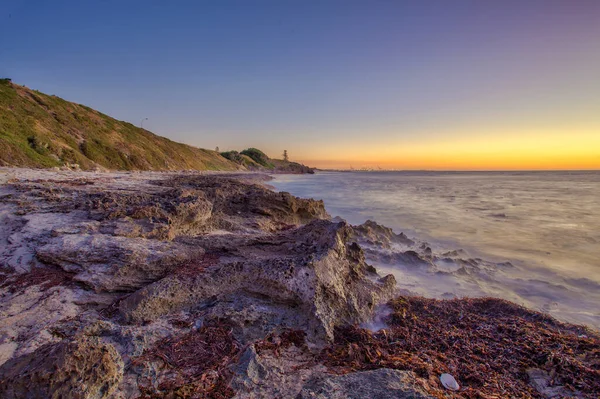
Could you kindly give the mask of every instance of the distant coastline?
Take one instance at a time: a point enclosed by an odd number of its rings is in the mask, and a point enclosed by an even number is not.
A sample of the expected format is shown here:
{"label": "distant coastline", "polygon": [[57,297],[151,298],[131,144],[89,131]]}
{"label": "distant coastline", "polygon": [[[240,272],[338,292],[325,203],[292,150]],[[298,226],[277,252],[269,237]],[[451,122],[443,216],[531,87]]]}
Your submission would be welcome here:
{"label": "distant coastline", "polygon": [[600,172],[600,169],[535,169],[511,170],[513,169],[501,170],[447,170],[413,169],[375,169],[371,168],[351,169],[319,168],[313,168],[319,172],[388,172],[411,173],[441,173],[439,174],[448,173],[499,173],[503,174],[518,173],[588,173],[586,172],[595,173]]}

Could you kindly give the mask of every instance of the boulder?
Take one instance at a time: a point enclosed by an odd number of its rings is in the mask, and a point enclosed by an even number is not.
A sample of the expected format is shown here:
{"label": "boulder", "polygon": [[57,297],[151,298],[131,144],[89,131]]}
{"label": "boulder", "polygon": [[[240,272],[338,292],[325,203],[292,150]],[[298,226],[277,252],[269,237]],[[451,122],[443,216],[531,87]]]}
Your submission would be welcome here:
{"label": "boulder", "polygon": [[123,362],[119,354],[112,345],[102,343],[96,338],[82,338],[69,342],[61,342],[57,344],[43,346],[33,353],[12,359],[0,367],[0,397],[7,399],[40,398],[51,398],[98,399],[110,397],[116,390],[123,376]]}

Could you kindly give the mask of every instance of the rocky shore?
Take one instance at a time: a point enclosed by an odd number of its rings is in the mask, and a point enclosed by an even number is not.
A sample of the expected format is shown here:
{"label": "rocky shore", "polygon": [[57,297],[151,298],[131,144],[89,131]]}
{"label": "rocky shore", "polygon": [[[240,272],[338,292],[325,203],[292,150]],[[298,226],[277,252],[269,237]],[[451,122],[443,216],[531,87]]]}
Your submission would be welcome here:
{"label": "rocky shore", "polygon": [[[262,174],[186,173],[97,173],[0,168],[0,398],[433,398],[574,397],[597,398],[600,394],[600,339],[594,331],[563,323],[504,301],[494,299],[437,301],[403,295],[396,289],[394,276],[381,276],[368,260],[396,243],[409,247],[415,242],[371,221],[357,227],[329,218],[322,201],[298,198],[268,189],[268,176]],[[416,263],[431,255],[426,249],[410,248],[401,255]],[[451,373],[461,386],[457,392],[444,388],[438,376]]]}

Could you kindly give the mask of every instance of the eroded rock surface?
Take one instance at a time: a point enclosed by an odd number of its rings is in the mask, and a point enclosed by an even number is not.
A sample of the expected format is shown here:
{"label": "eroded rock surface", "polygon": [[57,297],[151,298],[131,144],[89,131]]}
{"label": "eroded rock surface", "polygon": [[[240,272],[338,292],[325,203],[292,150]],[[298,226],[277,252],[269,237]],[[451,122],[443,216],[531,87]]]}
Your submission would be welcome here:
{"label": "eroded rock surface", "polygon": [[[430,285],[435,277],[455,283],[450,277],[461,276],[461,281],[513,267],[510,263],[493,264],[458,251],[440,252],[372,221],[354,227],[341,220],[331,221],[322,202],[271,191],[264,185],[269,177],[251,174],[135,173],[97,173],[0,169],[0,397],[15,398],[283,398],[380,398],[483,397],[573,397],[598,398],[599,337],[582,328],[562,325],[545,316],[499,300],[434,300],[415,297],[398,297],[393,275],[383,276],[382,269],[394,272],[403,289],[419,290],[418,280]],[[440,384],[439,374],[453,372],[462,390],[451,393]]]}
{"label": "eroded rock surface", "polygon": [[413,373],[384,368],[376,370],[351,373],[339,376],[328,376],[324,375],[318,376],[307,382],[296,399],[361,399],[365,398],[378,399],[434,399],[429,395],[418,385],[416,377]]}
{"label": "eroded rock surface", "polygon": [[203,248],[191,248],[187,246],[175,243],[139,238],[132,238],[100,234],[61,234],[56,237],[50,238],[48,243],[37,248],[36,253],[38,259],[45,263],[61,267],[65,271],[74,274],[74,280],[84,283],[98,292],[133,291],[161,278],[178,266],[192,262],[203,255]]}
{"label": "eroded rock surface", "polygon": [[[321,348],[333,339],[335,326],[369,322],[377,306],[393,297],[395,281],[392,276],[380,276],[367,262],[352,227],[344,222],[331,222],[321,201],[296,198],[287,193],[276,193],[264,186],[265,175],[219,175],[144,173],[84,173],[17,170],[3,170],[5,183],[0,188],[0,239],[5,244],[0,251],[0,315],[4,316],[0,332],[0,374],[2,397],[64,397],[93,398],[124,397],[264,397],[277,392],[289,398],[298,395],[308,380],[327,372],[314,361]],[[276,345],[274,350],[255,353],[254,364],[261,364],[270,388],[260,381],[258,368],[248,367],[248,349]],[[280,348],[277,334],[292,331],[302,339]],[[180,352],[183,347],[190,353],[187,357]]]}
{"label": "eroded rock surface", "polygon": [[[345,222],[334,224],[327,221],[314,221],[302,227],[273,235],[267,241],[263,238],[240,244],[232,248],[221,248],[219,262],[207,266],[195,275],[183,277],[173,274],[138,291],[121,302],[120,309],[125,319],[134,322],[148,322],[173,312],[207,306],[207,300],[212,308],[220,302],[226,302],[225,309],[246,298],[256,298],[263,303],[260,311],[244,317],[250,324],[261,325],[267,328],[276,326],[306,329],[309,337],[316,340],[332,338],[333,326],[340,323],[360,323],[369,319],[376,304],[392,297],[395,281],[392,276],[382,279],[366,267],[360,248],[345,244],[351,229]],[[281,304],[285,304],[286,311],[282,311]],[[228,311],[221,308],[220,313]]]}
{"label": "eroded rock surface", "polygon": [[41,347],[33,353],[12,359],[0,366],[0,396],[7,399],[12,398],[62,398],[95,399],[109,397],[116,391],[123,376],[123,362],[119,354],[112,345],[102,343],[96,338],[83,338],[76,341],[45,345]]}

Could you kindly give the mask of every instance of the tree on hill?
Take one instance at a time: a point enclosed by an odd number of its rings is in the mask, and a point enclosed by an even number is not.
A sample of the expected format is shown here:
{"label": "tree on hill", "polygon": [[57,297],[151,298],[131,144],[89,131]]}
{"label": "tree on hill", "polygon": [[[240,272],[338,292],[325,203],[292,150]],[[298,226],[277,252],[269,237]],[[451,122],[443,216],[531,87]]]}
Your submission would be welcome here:
{"label": "tree on hill", "polygon": [[289,160],[287,150],[284,150],[283,155],[283,159],[285,162],[289,162]]}

